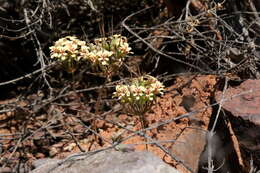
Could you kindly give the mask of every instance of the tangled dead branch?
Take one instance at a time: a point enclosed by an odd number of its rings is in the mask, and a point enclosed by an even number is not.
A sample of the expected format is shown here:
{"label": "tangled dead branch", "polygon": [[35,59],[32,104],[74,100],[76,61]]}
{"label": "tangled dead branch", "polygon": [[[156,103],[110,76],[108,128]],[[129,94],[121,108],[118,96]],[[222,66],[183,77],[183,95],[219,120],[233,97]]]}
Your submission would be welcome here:
{"label": "tangled dead branch", "polygon": [[[249,76],[253,78],[259,78],[259,74],[258,70],[259,66],[259,46],[256,41],[259,40],[259,33],[251,32],[251,30],[255,30],[251,27],[256,23],[258,13],[255,11],[250,13],[242,11],[227,14],[224,2],[222,3],[209,2],[206,4],[201,4],[200,1],[188,1],[184,11],[177,20],[173,17],[155,26],[147,27],[136,27],[138,26],[131,27],[131,23],[127,24],[126,22],[138,16],[142,13],[149,11],[149,9],[145,9],[132,14],[126,18],[122,23],[124,27],[140,41],[144,43],[148,47],[157,54],[187,66],[196,71],[221,75],[229,73]],[[240,32],[234,24],[233,19],[237,17],[238,14],[240,22],[235,24],[240,26],[241,30]],[[156,47],[153,46],[153,42],[158,41],[161,43]],[[246,20],[247,16],[257,17],[248,21]],[[160,51],[159,47],[166,47],[165,51]],[[195,7],[195,12],[190,10]],[[141,33],[150,33],[145,35]]]}

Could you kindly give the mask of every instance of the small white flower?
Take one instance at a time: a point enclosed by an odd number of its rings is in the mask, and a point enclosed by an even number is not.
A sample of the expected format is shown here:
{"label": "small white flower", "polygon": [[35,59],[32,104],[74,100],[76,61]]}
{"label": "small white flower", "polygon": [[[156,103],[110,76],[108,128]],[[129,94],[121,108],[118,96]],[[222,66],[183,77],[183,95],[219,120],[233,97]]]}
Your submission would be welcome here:
{"label": "small white flower", "polygon": [[[116,86],[116,91],[114,94],[114,96],[118,97],[121,102],[121,103],[125,104],[127,103],[131,103],[130,106],[134,111],[134,112],[143,111],[149,109],[155,99],[155,96],[160,93],[161,95],[163,91],[163,84],[159,82],[156,78],[147,75],[147,76],[137,78],[133,79],[130,85],[120,85]],[[136,105],[132,107],[131,106],[131,105]],[[137,107],[135,106],[138,105]]]}
{"label": "small white flower", "polygon": [[105,66],[108,65],[109,65],[107,61],[102,61],[101,64]]}
{"label": "small white flower", "polygon": [[66,56],[62,56],[61,59],[63,61],[64,61],[68,58]]}
{"label": "small white flower", "polygon": [[152,101],[155,99],[153,97],[149,97],[149,100]]}

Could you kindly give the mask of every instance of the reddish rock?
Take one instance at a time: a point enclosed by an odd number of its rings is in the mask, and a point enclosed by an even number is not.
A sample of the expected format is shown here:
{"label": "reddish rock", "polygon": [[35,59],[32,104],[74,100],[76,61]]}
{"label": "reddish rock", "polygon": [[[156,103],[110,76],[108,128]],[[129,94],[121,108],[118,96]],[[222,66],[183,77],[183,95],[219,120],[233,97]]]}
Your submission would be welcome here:
{"label": "reddish rock", "polygon": [[[232,115],[236,117],[240,117],[253,123],[256,125],[260,125],[260,80],[248,80],[244,82],[238,87],[234,88],[230,88],[226,90],[224,98],[226,100],[223,105],[223,108],[227,110],[232,113]],[[216,96],[218,102],[220,102],[220,100],[222,96],[222,92],[218,92]]]}
{"label": "reddish rock", "polygon": [[[198,172],[199,167],[199,162],[200,156],[202,153],[206,144],[206,132],[202,130],[198,129],[187,128],[181,135],[172,147],[172,151],[176,156],[182,160],[184,160],[187,165],[195,172]],[[183,170],[177,166],[178,170],[180,170],[183,172],[185,171]]]}
{"label": "reddish rock", "polygon": [[[239,86],[234,88],[230,88],[225,91],[223,99],[225,99],[222,107],[223,107],[229,117],[232,127],[237,138],[243,159],[245,163],[244,164],[249,168],[251,155],[255,165],[260,165],[260,80],[248,80],[244,82]],[[223,94],[222,92],[217,92],[216,97],[217,102],[220,102]]]}
{"label": "reddish rock", "polygon": [[11,168],[7,167],[3,167],[1,168],[0,169],[0,173],[12,173],[12,172]]}

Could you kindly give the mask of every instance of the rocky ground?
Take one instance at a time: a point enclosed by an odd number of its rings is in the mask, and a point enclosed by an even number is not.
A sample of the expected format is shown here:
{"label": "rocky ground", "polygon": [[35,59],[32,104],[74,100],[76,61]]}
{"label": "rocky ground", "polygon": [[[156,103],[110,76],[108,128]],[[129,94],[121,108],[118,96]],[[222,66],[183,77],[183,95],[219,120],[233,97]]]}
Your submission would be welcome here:
{"label": "rocky ground", "polygon": [[[215,108],[211,106],[213,103],[214,94],[217,90],[217,85],[218,79],[214,76],[188,75],[178,77],[169,84],[163,96],[157,99],[156,103],[149,112],[145,114],[146,119],[148,126],[145,132],[145,137],[138,133],[142,129],[139,117],[122,113],[123,111],[118,104],[115,105],[115,110],[94,114],[90,112],[90,108],[86,106],[77,100],[80,94],[72,93],[69,105],[53,102],[49,107],[48,114],[42,114],[35,117],[26,109],[28,103],[24,102],[19,103],[21,109],[13,113],[1,113],[1,140],[2,144],[1,163],[5,166],[1,169],[11,169],[14,165],[18,165],[20,170],[25,172],[32,168],[32,164],[36,161],[43,158],[64,159],[74,153],[95,151],[113,146],[114,150],[130,152],[135,151],[148,151],[154,154],[160,158],[166,163],[172,166],[181,172],[186,172],[190,169],[195,172],[199,171],[203,166],[207,166],[207,134],[210,129],[214,120]],[[226,171],[235,172],[241,167],[248,171],[248,152],[246,157],[240,150],[245,143],[240,141],[247,139],[249,143],[254,137],[257,143],[258,138],[257,127],[248,129],[257,136],[247,136],[240,132],[232,134],[232,129],[237,132],[236,125],[231,124],[231,129],[229,129],[230,124],[221,116],[216,129],[216,134],[213,139],[213,155],[215,166],[221,166],[221,171]],[[1,101],[2,104],[12,104],[16,99]],[[252,153],[258,157],[255,152],[257,145],[251,146]],[[34,98],[32,95],[27,98]],[[121,143],[115,146],[116,142]],[[244,135],[243,139],[239,136]]]}
{"label": "rocky ground", "polygon": [[[193,170],[197,170],[200,155],[203,151],[206,144],[205,138],[213,108],[206,106],[210,105],[210,98],[215,89],[214,87],[217,79],[213,76],[183,76],[176,79],[166,90],[165,95],[158,99],[152,110],[145,115],[147,121],[150,129],[144,133],[152,139],[145,138],[138,135],[133,135],[133,132],[138,132],[141,128],[141,123],[139,117],[131,115],[121,114],[122,110],[115,112],[106,112],[92,120],[93,116],[98,116],[90,114],[88,107],[84,106],[84,108],[79,110],[79,105],[72,106],[72,103],[69,107],[52,103],[49,109],[49,115],[45,114],[35,117],[30,116],[30,112],[26,112],[21,109],[21,112],[1,114],[1,134],[7,134],[3,138],[3,151],[1,159],[2,162],[11,158],[26,158],[25,163],[29,165],[35,160],[48,157],[61,159],[76,152],[85,151],[91,151],[110,146],[116,141],[121,142],[133,150],[148,150],[158,156],[166,162],[177,168],[184,169],[179,163],[174,161],[173,159],[157,146],[154,143],[160,144],[167,150],[171,152],[178,158],[185,161]],[[192,116],[181,118],[177,118],[197,109],[199,111]],[[21,130],[24,130],[26,137],[21,139]],[[17,140],[7,140],[14,135],[16,135]],[[27,103],[18,103],[25,108]],[[70,100],[76,104],[77,100]],[[7,101],[1,102],[7,105]],[[9,99],[9,104],[13,101]],[[145,143],[148,142],[147,149]],[[77,98],[74,94],[73,99]],[[23,126],[20,125],[26,122]]]}
{"label": "rocky ground", "polygon": [[[36,1],[27,0],[23,1],[0,1],[0,93],[0,173],[23,172],[78,172],[79,167],[84,172],[114,172],[110,169],[124,170],[128,173],[136,172],[158,172],[202,173],[206,172],[255,173],[260,169],[260,142],[259,77],[259,25],[254,22],[260,17],[255,12],[259,7],[258,1],[225,1],[225,3],[198,0],[188,1],[130,1],[106,1],[100,0],[91,5],[92,1],[78,0],[73,1],[63,0],[59,3],[42,0]],[[108,81],[90,71],[89,67],[82,65],[72,74],[67,73],[50,59],[49,47],[59,38],[69,35],[75,35],[87,42],[93,42],[93,39],[114,34],[121,34],[127,37],[132,53],[126,59],[118,73]],[[115,90],[115,86],[130,78],[150,73],[166,85],[164,94],[157,98],[153,106],[145,115],[146,126],[143,130],[139,116],[129,114],[112,95]]]}

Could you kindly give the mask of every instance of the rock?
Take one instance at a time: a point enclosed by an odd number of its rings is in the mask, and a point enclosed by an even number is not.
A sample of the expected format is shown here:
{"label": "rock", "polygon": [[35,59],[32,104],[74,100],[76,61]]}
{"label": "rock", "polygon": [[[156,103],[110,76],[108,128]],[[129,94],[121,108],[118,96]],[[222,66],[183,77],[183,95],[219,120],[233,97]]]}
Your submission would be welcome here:
{"label": "rock", "polygon": [[[228,111],[235,117],[239,117],[243,119],[245,121],[249,121],[249,122],[254,124],[255,125],[260,126],[260,89],[259,91],[260,84],[260,80],[248,80],[244,82],[239,86],[239,87],[227,89],[225,93],[225,99],[227,99],[228,100],[224,102],[223,107],[224,109]],[[217,92],[216,97],[216,99],[219,103],[222,95],[222,92]],[[243,93],[245,94],[240,94]]]}
{"label": "rock", "polygon": [[43,165],[51,164],[55,163],[55,164],[59,162],[61,160],[56,159],[44,158],[42,159],[40,159],[33,161],[32,166],[35,168],[37,168]]}
{"label": "rock", "polygon": [[206,145],[206,132],[202,130],[198,129],[186,129],[184,133],[181,134],[181,135],[172,147],[172,152],[182,160],[195,172],[199,171],[198,170],[200,156],[202,153]]}
{"label": "rock", "polygon": [[[175,138],[176,140],[171,146],[170,151],[179,159],[189,168],[194,172],[198,172],[200,164],[200,158],[204,151],[206,147],[207,143],[207,132],[211,118],[212,108],[207,109],[207,110],[200,112],[188,117],[186,120],[188,124],[182,125],[182,129]],[[183,112],[180,111],[179,115],[185,114],[185,113],[198,110],[210,104],[210,93],[213,92],[213,87],[216,83],[215,76],[198,76],[189,81],[190,79],[181,78],[175,83],[181,83],[180,81],[182,80],[186,81],[182,83],[190,83],[186,87],[181,90],[182,96],[180,100],[174,99],[176,103],[183,108]],[[176,167],[180,172],[185,173],[190,173],[190,171],[181,164],[177,164]],[[169,135],[165,139],[169,139],[174,138]],[[179,125],[174,125],[180,127],[181,123],[179,121]],[[178,109],[175,105],[174,110]],[[163,101],[167,103],[167,100]]]}
{"label": "rock", "polygon": [[7,167],[3,167],[1,168],[0,169],[0,173],[12,173],[12,172],[11,168]]}
{"label": "rock", "polygon": [[[260,80],[247,80],[239,86],[235,88],[230,88],[226,90],[224,98],[227,99],[223,104],[222,108],[223,107],[230,120],[232,128],[238,140],[239,146],[245,167],[246,166],[249,170],[251,155],[255,165],[260,165],[260,89],[259,91],[260,85]],[[216,97],[216,101],[220,102],[222,96],[222,92],[217,92]]]}
{"label": "rock", "polygon": [[65,172],[68,173],[89,173],[87,172],[96,173],[142,173],[146,172],[153,173],[179,173],[177,170],[163,162],[161,159],[155,156],[149,152],[123,152],[111,150],[104,151],[100,152],[90,155],[80,156],[69,157],[71,158],[64,162],[61,159],[58,163],[57,160],[52,161],[48,160],[43,165],[42,163],[35,169],[30,173],[48,173],[46,172],[55,173]]}

